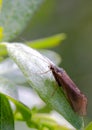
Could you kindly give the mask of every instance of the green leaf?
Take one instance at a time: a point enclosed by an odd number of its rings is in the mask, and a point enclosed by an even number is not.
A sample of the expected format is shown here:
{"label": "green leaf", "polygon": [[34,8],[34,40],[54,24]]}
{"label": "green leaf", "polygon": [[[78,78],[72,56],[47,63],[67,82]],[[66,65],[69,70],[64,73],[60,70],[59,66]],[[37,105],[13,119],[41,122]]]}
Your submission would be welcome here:
{"label": "green leaf", "polygon": [[86,130],[92,130],[92,122],[90,122],[85,129]]}
{"label": "green leaf", "polygon": [[[43,56],[38,52],[37,51],[22,44],[15,43],[13,44],[3,43],[6,45],[8,52],[10,56],[16,63],[24,74],[24,75],[28,81],[30,85],[34,88],[41,98],[46,102],[48,106],[54,109],[58,112],[69,122],[76,128],[79,130],[83,127],[83,122],[82,118],[73,111],[64,94],[61,89],[57,86],[56,81],[55,81],[53,76],[48,66],[50,65],[51,61],[44,56]],[[57,88],[57,89],[55,92],[55,88]],[[53,93],[54,91],[54,95]]]}
{"label": "green leaf", "polygon": [[0,130],[14,130],[14,123],[13,114],[8,100],[4,95],[0,93]]}
{"label": "green leaf", "polygon": [[21,33],[21,32],[25,27],[29,21],[31,19],[34,12],[39,6],[42,2],[44,0],[12,0],[14,1],[10,0],[3,0],[2,7],[0,14],[0,27],[4,28],[3,29],[3,34],[1,35],[5,35],[3,37],[3,41],[9,41],[11,40]]}
{"label": "green leaf", "polygon": [[28,46],[33,47],[31,48],[41,49],[46,48],[55,47],[56,46],[66,38],[66,36],[63,32],[62,34],[58,34],[53,36],[41,39],[32,41],[30,42],[26,42]]}

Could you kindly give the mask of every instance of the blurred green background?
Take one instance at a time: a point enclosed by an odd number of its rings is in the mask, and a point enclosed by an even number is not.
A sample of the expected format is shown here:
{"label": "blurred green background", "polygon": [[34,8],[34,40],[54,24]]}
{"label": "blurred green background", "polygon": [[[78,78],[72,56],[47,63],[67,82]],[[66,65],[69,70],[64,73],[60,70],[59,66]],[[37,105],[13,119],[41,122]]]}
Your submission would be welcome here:
{"label": "blurred green background", "polygon": [[85,1],[87,0],[46,0],[39,10],[39,12],[38,10],[30,23],[29,23],[27,27],[17,40],[21,41],[26,40],[31,40],[45,37],[60,33],[66,33],[67,37],[67,39],[60,45],[55,48],[51,48],[54,50],[59,53],[62,57],[62,62],[60,66],[64,68],[79,87],[86,95],[88,98],[88,117],[91,121],[92,119],[92,103],[91,99],[92,95],[92,2],[91,0]]}

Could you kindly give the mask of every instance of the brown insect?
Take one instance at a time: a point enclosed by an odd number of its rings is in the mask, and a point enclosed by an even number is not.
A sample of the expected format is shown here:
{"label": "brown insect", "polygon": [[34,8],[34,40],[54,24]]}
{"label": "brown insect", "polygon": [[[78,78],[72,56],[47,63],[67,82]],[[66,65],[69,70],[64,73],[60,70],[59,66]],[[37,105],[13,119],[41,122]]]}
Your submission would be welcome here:
{"label": "brown insect", "polygon": [[67,98],[70,104],[74,111],[78,113],[78,114],[82,116],[86,115],[87,101],[87,99],[85,95],[80,91],[76,85],[71,79],[66,72],[62,69],[51,64],[50,67],[49,65],[51,71],[52,71],[54,77],[59,86],[63,86],[62,87]]}
{"label": "brown insect", "polygon": [[[57,67],[50,61],[45,57],[44,59],[37,56],[37,57],[46,62],[50,64],[49,67],[52,72],[55,79],[58,84],[58,85],[62,87],[67,98],[67,99],[69,102],[74,111],[78,113],[78,114],[82,116],[86,115],[87,103],[87,99],[85,95],[80,91],[76,85],[71,79],[65,71],[66,70],[60,69],[62,68]],[[47,70],[46,72],[48,72]],[[44,60],[45,59],[47,60]]]}

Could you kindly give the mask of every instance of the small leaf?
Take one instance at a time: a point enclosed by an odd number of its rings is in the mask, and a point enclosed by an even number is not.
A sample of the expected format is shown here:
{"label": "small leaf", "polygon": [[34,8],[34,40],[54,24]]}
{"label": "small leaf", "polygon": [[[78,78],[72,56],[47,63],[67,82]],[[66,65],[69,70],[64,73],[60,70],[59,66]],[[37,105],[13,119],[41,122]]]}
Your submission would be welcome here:
{"label": "small leaf", "polygon": [[86,130],[92,130],[92,122],[90,122],[85,129]]}
{"label": "small leaf", "polygon": [[0,93],[0,130],[14,130],[14,123],[13,114],[8,100],[4,95]]}
{"label": "small leaf", "polygon": [[30,42],[26,42],[28,46],[33,47],[31,48],[41,49],[46,48],[55,47],[56,46],[66,38],[66,36],[63,32],[62,34],[58,34],[53,36],[41,39],[32,41]]}
{"label": "small leaf", "polygon": [[[44,56],[43,56],[38,52],[37,51],[22,44],[15,43],[13,44],[3,43],[6,45],[8,52],[10,56],[16,63],[24,74],[24,75],[28,81],[30,85],[34,88],[42,99],[46,102],[48,106],[54,109],[58,112],[69,122],[76,128],[79,130],[83,127],[83,122],[82,118],[73,111],[64,94],[60,88],[57,85],[51,72],[48,67],[52,62]],[[57,88],[56,92],[55,89],[55,88]],[[53,92],[55,92],[54,94],[53,96]]]}
{"label": "small leaf", "polygon": [[4,29],[4,34],[3,41],[9,41],[11,40],[21,33],[21,32],[25,27],[29,21],[32,17],[32,16],[35,11],[43,1],[44,0],[3,0],[3,5],[1,0],[1,5],[2,9],[0,13],[0,27],[1,25]]}

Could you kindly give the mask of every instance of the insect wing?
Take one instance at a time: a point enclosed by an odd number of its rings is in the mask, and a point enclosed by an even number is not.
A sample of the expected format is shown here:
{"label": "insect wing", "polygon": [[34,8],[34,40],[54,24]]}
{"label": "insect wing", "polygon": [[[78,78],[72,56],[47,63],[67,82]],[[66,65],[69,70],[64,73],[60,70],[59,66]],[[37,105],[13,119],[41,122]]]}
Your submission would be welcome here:
{"label": "insect wing", "polygon": [[76,112],[80,115],[86,115],[87,100],[86,96],[82,93],[81,92],[76,85],[71,79],[68,75],[64,70],[59,68],[60,67],[52,66],[51,64],[50,68],[52,71],[54,77],[59,86],[62,86],[63,89],[65,94],[66,94],[66,96],[70,104],[74,110]]}

